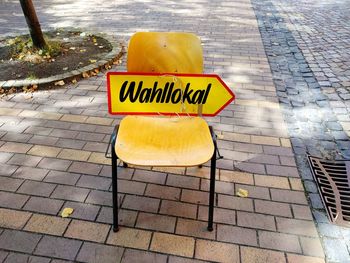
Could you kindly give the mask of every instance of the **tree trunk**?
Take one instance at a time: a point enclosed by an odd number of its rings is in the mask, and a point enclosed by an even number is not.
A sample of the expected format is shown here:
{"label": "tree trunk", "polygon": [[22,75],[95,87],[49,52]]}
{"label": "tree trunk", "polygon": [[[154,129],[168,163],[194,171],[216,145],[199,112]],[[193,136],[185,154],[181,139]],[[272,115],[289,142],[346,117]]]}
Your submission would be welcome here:
{"label": "tree trunk", "polygon": [[43,34],[41,30],[40,24],[37,17],[32,1],[33,0],[20,0],[20,3],[27,23],[33,43],[33,46],[42,49],[46,46],[46,43],[44,39]]}

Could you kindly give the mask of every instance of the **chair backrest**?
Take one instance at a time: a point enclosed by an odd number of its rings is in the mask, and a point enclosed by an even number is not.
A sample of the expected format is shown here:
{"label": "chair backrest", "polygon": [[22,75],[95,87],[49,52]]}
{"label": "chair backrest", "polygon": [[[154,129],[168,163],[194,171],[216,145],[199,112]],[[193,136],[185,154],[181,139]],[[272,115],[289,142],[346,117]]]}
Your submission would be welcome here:
{"label": "chair backrest", "polygon": [[[203,74],[203,53],[200,39],[195,35],[191,33],[177,32],[138,32],[132,36],[129,43],[127,61],[127,72],[133,72],[156,73],[176,73],[199,74]],[[202,114],[202,105],[197,105],[196,111],[200,117]]]}
{"label": "chair backrest", "polygon": [[130,40],[128,49],[127,68],[128,72],[166,73],[186,73],[199,74],[203,73],[203,54],[200,39],[195,35],[190,33],[176,32],[139,32],[134,34]]}

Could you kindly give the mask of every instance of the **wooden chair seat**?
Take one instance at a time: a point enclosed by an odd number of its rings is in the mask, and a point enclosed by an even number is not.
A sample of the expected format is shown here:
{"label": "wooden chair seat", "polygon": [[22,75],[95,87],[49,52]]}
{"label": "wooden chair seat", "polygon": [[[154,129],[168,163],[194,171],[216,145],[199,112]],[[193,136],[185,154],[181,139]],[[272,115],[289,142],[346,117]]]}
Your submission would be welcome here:
{"label": "wooden chair seat", "polygon": [[214,151],[213,139],[208,126],[204,119],[197,117],[175,117],[171,118],[139,116],[127,116],[121,121],[116,139],[115,150],[119,159],[128,164],[143,166],[179,166],[183,167],[190,166],[197,166],[205,163],[212,158]]}

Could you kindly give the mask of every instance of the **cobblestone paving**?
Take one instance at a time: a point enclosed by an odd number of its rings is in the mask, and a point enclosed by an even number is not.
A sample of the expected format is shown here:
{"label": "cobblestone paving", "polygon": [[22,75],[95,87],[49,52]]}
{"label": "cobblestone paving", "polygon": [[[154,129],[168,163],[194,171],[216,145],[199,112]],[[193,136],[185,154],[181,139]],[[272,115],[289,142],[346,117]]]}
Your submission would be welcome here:
{"label": "cobblestone paving", "polygon": [[[67,1],[49,0],[35,3],[44,28],[59,26],[79,26],[115,34],[126,41],[136,31],[147,30],[195,32],[202,38],[205,58],[205,73],[219,73],[237,94],[236,103],[230,105],[217,117],[208,119],[219,136],[219,148],[225,159],[218,161],[217,198],[214,233],[205,230],[207,212],[208,182],[209,167],[180,169],[168,168],[120,168],[121,216],[121,230],[117,233],[111,232],[111,174],[110,160],[104,157],[110,133],[119,119],[110,117],[107,112],[105,78],[103,74],[60,89],[36,92],[33,98],[26,94],[12,95],[0,103],[0,262],[21,262],[30,260],[40,262],[60,262],[64,261],[93,262],[178,262],[274,262],[279,263],[324,262],[324,254],[296,165],[287,129],[284,121],[253,8],[249,0],[229,1],[216,1],[196,0],[178,2],[140,1]],[[25,32],[26,26],[17,1],[1,1],[1,22],[0,33]],[[63,219],[58,215],[64,207],[71,207],[76,210],[69,219]],[[249,198],[238,198],[235,193],[240,187],[249,191]],[[125,70],[124,66],[112,70]]]}
{"label": "cobblestone paving", "polygon": [[304,182],[318,227],[329,262],[350,262],[348,237],[350,233],[349,229],[333,226],[328,223],[315,185],[311,176],[306,159],[306,152],[326,158],[349,158],[349,107],[350,73],[349,69],[350,59],[350,28],[348,22],[350,18],[350,3],[346,1],[283,1],[273,0],[262,1],[252,0],[259,23],[259,26],[272,71],[274,81],[288,127],[299,170]]}

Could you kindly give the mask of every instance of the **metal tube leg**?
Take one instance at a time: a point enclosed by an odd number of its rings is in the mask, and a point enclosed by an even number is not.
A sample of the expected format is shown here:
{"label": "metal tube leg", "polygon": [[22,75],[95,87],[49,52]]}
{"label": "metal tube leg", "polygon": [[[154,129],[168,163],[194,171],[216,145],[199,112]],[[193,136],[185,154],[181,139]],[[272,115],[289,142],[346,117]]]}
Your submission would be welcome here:
{"label": "metal tube leg", "polygon": [[210,179],[210,184],[209,201],[209,205],[208,224],[208,228],[206,228],[210,231],[213,231],[213,225],[214,207],[215,188],[216,161],[216,152],[215,150],[211,159]]}
{"label": "metal tube leg", "polygon": [[112,190],[113,210],[113,231],[116,232],[119,230],[118,219],[118,192],[117,173],[117,157],[115,151],[115,138],[112,142],[111,146],[112,160]]}

